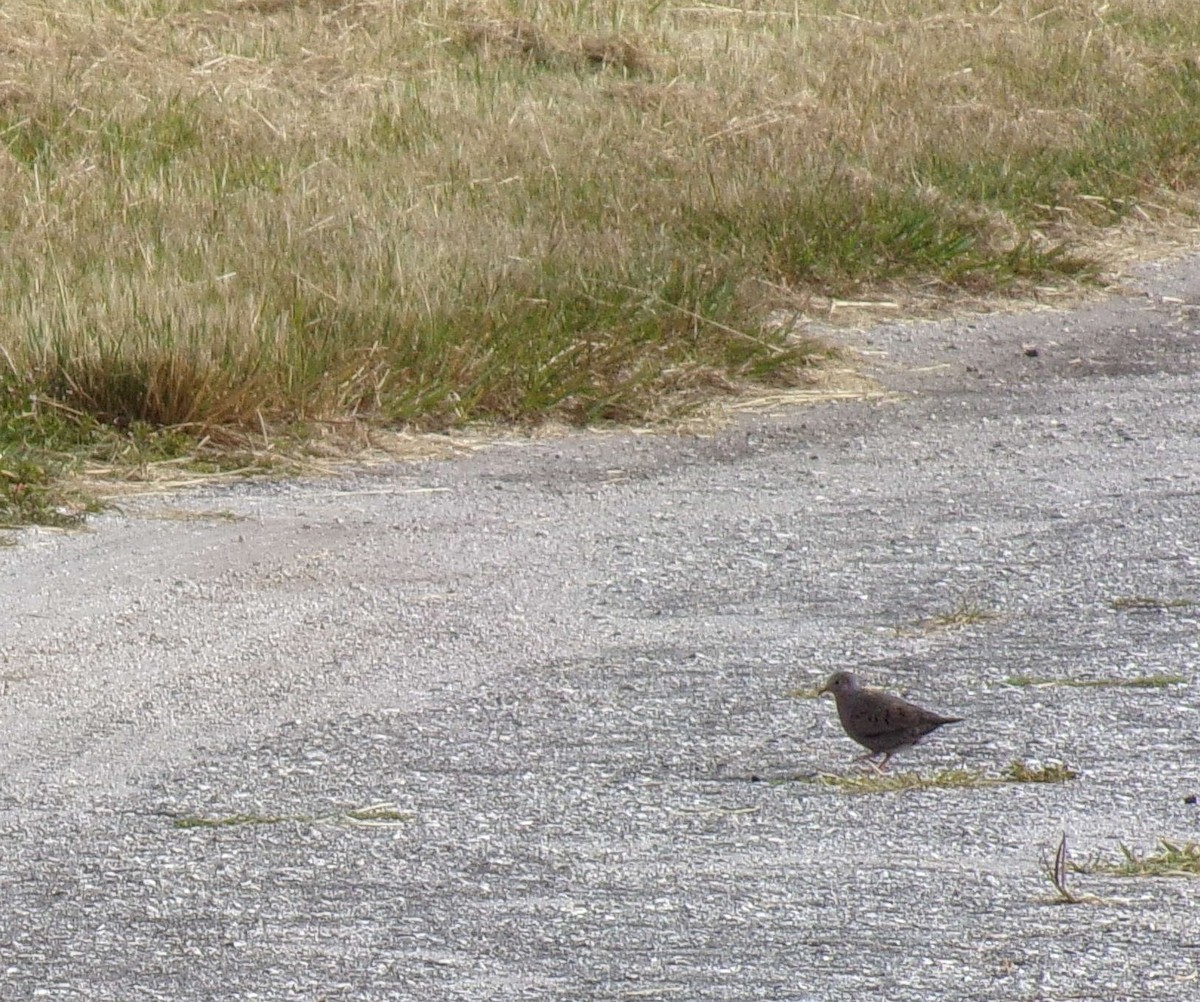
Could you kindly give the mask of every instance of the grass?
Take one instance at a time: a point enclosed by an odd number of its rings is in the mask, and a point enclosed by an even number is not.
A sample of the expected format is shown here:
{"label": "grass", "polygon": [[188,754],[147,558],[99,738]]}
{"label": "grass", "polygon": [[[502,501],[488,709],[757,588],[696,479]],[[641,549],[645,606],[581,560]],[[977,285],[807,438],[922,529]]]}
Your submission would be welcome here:
{"label": "grass", "polygon": [[61,405],[50,405],[33,395],[33,405],[20,414],[6,413],[0,404],[0,529],[33,525],[72,529],[82,525],[87,514],[102,510],[105,496],[117,481],[125,487],[141,482],[170,486],[188,478],[291,472],[305,468],[304,450],[285,440],[254,444],[248,435],[229,428],[198,435],[180,428],[156,428],[142,421],[108,426],[79,410],[64,419]]}
{"label": "grass", "polygon": [[1052,860],[1042,857],[1043,874],[1054,889],[1054,895],[1044,900],[1050,904],[1102,904],[1105,900],[1091,894],[1078,893],[1069,886],[1068,874],[1102,874],[1123,877],[1200,877],[1200,843],[1192,841],[1183,842],[1159,839],[1158,849],[1144,854],[1139,853],[1122,843],[1120,847],[1121,859],[1109,862],[1096,857],[1084,863],[1073,863],[1068,858],[1065,832]]}
{"label": "grass", "polygon": [[1185,676],[1173,674],[1157,674],[1130,678],[1077,679],[1043,676],[1010,676],[1005,679],[1005,684],[1018,687],[1113,688],[1164,688],[1172,685],[1186,684],[1188,680]]}
{"label": "grass", "polygon": [[1016,783],[1057,783],[1073,780],[1078,777],[1078,772],[1062,763],[1032,764],[1015,759],[1004,771],[1002,775],[1005,782]]}
{"label": "grass", "polygon": [[1067,840],[1064,832],[1052,860],[1043,856],[1042,863],[1043,872],[1055,891],[1053,897],[1045,899],[1045,903],[1059,905],[1096,904],[1104,903],[1102,899],[1090,894],[1081,894],[1070,888],[1068,878],[1069,872],[1082,872],[1078,866],[1069,862],[1067,851]]}
{"label": "grass", "polygon": [[1118,611],[1165,611],[1188,608],[1196,604],[1193,600],[1180,598],[1176,599],[1165,599],[1147,596],[1126,596],[1113,599],[1111,603],[1112,608]]}
{"label": "grass", "polygon": [[159,507],[152,511],[144,514],[143,517],[166,521],[194,522],[235,522],[244,521],[245,517],[226,510],[195,510],[172,507]]}
{"label": "grass", "polygon": [[1200,876],[1200,843],[1192,841],[1179,842],[1160,839],[1157,850],[1142,855],[1121,843],[1120,848],[1122,858],[1115,862],[1095,860],[1076,868],[1081,872],[1110,874],[1129,877],[1169,877],[1180,876],[1187,877]]}
{"label": "grass", "polygon": [[173,822],[173,827],[180,829],[207,829],[277,824],[298,819],[285,816],[249,814],[232,814],[215,817],[184,817],[176,818]]}
{"label": "grass", "polygon": [[1011,763],[996,777],[972,770],[960,769],[943,770],[926,776],[916,773],[865,772],[851,775],[823,774],[807,777],[802,777],[802,781],[852,794],[889,793],[934,789],[982,788],[1009,784],[1066,782],[1077,778],[1078,772],[1062,764],[1052,763],[1047,765],[1029,764],[1018,760]]}
{"label": "grass", "polygon": [[379,803],[360,808],[320,815],[273,815],[244,813],[216,816],[190,816],[178,817],[173,820],[173,827],[180,830],[201,829],[216,829],[288,823],[304,824],[334,823],[358,826],[391,827],[411,821],[413,816],[409,813],[401,811],[389,803]]}
{"label": "grass", "polygon": [[31,524],[61,528],[71,528],[81,525],[86,512],[98,510],[98,502],[64,486],[56,475],[56,469],[52,464],[38,461],[19,452],[12,457],[0,455],[0,529],[9,529]]}
{"label": "grass", "polygon": [[926,634],[994,621],[1000,618],[1000,613],[982,606],[966,597],[958,599],[953,606],[944,612],[934,614],[915,620],[908,624],[895,627],[895,633],[901,636],[912,632]]}
{"label": "grass", "polygon": [[473,422],[637,422],[673,419],[717,395],[803,384],[831,353],[793,322],[828,314],[836,301],[883,299],[909,307],[999,295],[1038,296],[1096,275],[1099,249],[1123,223],[1193,221],[1200,175],[1200,7],[1143,0],[1030,0],[1016,5],[963,0],[861,0],[851,14],[831,0],[734,6],[570,0],[360,0],[352,5],[276,0],[11,0],[4,8],[6,46],[0,54],[0,281],[0,421],[5,466],[30,461],[52,478],[83,465],[171,461],[267,443],[338,421],[444,430]]}
{"label": "grass", "polygon": [[930,789],[976,788],[994,783],[981,774],[973,771],[961,769],[951,769],[924,776],[917,773],[865,773],[850,775],[820,774],[810,779],[813,784],[836,789],[842,792],[858,794],[902,792]]}

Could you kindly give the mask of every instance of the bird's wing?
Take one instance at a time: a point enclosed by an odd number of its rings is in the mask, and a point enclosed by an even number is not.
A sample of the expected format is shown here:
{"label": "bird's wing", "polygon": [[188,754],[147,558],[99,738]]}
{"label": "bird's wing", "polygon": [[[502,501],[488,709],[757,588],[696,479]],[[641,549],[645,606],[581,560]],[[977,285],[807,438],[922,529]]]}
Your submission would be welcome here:
{"label": "bird's wing", "polygon": [[909,718],[908,709],[918,709],[898,699],[879,692],[863,692],[857,705],[852,713],[854,728],[858,734],[867,739],[882,737],[907,729],[913,725]]}
{"label": "bird's wing", "polygon": [[924,729],[955,721],[958,718],[947,718],[901,698],[884,693],[871,694],[876,697],[872,702],[870,717],[873,727],[878,726],[877,734]]}

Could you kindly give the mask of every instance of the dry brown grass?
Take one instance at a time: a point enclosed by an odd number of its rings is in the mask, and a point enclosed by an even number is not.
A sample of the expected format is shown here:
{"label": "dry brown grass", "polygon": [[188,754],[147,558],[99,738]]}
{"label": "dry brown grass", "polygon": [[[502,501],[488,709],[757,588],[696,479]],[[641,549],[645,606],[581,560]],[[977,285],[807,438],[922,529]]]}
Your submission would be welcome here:
{"label": "dry brown grass", "polygon": [[319,418],[394,420],[441,428],[480,418],[586,421],[654,418],[749,384],[800,385],[820,348],[766,318],[781,307],[800,320],[814,300],[1008,293],[1070,282],[1093,267],[1081,258],[1123,220],[1190,220],[1200,168],[1200,5],[1134,0],[912,0],[719,4],[354,0],[10,0],[0,12],[0,223],[7,235],[0,325],[9,412],[28,422],[33,393],[100,420],[203,429]]}

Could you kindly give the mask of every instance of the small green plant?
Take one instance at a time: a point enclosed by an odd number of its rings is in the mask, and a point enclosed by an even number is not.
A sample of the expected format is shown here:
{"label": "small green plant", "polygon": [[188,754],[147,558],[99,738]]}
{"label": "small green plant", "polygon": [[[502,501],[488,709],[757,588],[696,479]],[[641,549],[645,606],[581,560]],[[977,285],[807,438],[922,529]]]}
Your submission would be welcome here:
{"label": "small green plant", "polygon": [[196,522],[236,522],[244,520],[244,516],[238,515],[227,510],[196,510],[173,507],[162,507],[146,513],[142,517],[165,521]]}
{"label": "small green plant", "polygon": [[1112,608],[1119,611],[1165,611],[1192,607],[1196,604],[1193,600],[1181,598],[1173,599],[1167,599],[1145,596],[1127,596],[1113,599],[1111,603]]}
{"label": "small green plant", "polygon": [[208,829],[276,824],[296,819],[279,815],[233,814],[224,816],[208,817],[182,817],[174,819],[173,826],[177,829]]}
{"label": "small green plant", "polygon": [[928,789],[964,789],[992,787],[1009,784],[1066,782],[1078,778],[1078,772],[1061,763],[1035,764],[1014,760],[998,776],[965,769],[950,769],[924,776],[918,773],[900,772],[865,772],[845,775],[822,773],[794,777],[790,782],[803,782],[855,794],[903,792]]}
{"label": "small green plant", "polygon": [[963,769],[951,769],[924,776],[917,773],[870,773],[847,775],[821,774],[811,777],[808,781],[820,786],[835,788],[843,792],[857,794],[904,792],[929,789],[960,789],[994,785],[996,781],[976,772]]}
{"label": "small green plant", "polygon": [[1073,679],[1060,677],[1038,676],[1010,676],[1005,679],[1006,684],[1017,687],[1107,688],[1162,688],[1172,685],[1187,683],[1187,677],[1171,674],[1160,674],[1124,679],[1113,678],[1101,679]]}
{"label": "small green plant", "polygon": [[65,528],[79,527],[82,523],[86,512],[98,510],[98,503],[70,490],[60,481],[62,463],[26,455],[13,457],[0,456],[0,528],[14,528],[26,525],[38,525]]}
{"label": "small green plant", "polygon": [[410,821],[414,818],[411,813],[402,811],[389,803],[378,803],[366,807],[350,810],[340,815],[328,815],[323,820],[341,821],[347,823],[368,826],[390,827]]}
{"label": "small green plant", "polygon": [[1058,783],[1073,780],[1078,777],[1078,772],[1061,763],[1031,764],[1015,759],[1002,773],[1004,781],[1011,783]]}
{"label": "small green plant", "polygon": [[993,621],[1000,618],[1000,613],[982,606],[968,598],[964,597],[957,600],[951,608],[943,612],[932,614],[894,628],[897,635],[934,633]]}
{"label": "small green plant", "polygon": [[1119,846],[1123,859],[1112,863],[1094,860],[1078,868],[1082,872],[1104,873],[1128,877],[1156,876],[1167,877],[1187,877],[1200,876],[1200,842],[1189,841],[1181,842],[1159,839],[1159,847],[1156,851],[1140,854],[1123,843]]}
{"label": "small green plant", "polygon": [[413,814],[400,810],[390,803],[382,802],[363,807],[320,815],[295,814],[287,815],[276,815],[243,813],[209,817],[195,816],[176,817],[172,823],[174,828],[183,830],[196,829],[214,829],[288,823],[309,825],[327,823],[369,827],[392,827],[412,820]]}
{"label": "small green plant", "polygon": [[1044,875],[1051,884],[1055,892],[1052,898],[1044,899],[1046,903],[1060,905],[1075,905],[1087,903],[1098,903],[1102,900],[1093,895],[1076,893],[1068,885],[1067,872],[1080,872],[1078,868],[1068,862],[1066,833],[1061,838],[1052,860],[1043,855],[1041,863]]}

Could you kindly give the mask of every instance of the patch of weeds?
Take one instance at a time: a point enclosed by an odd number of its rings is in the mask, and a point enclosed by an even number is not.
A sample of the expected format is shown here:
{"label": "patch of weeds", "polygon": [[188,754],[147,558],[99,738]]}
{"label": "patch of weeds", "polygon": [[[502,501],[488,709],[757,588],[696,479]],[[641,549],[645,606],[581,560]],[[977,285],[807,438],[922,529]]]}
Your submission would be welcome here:
{"label": "patch of weeds", "polygon": [[102,510],[109,481],[178,481],[186,473],[188,483],[200,476],[287,472],[300,465],[271,450],[277,446],[285,454],[292,443],[276,439],[266,449],[250,435],[224,430],[207,433],[202,427],[155,427],[147,422],[101,419],[46,396],[25,379],[0,377],[0,528],[39,525],[66,528],[80,527],[88,514]]}
{"label": "patch of weeds", "polygon": [[857,794],[903,792],[928,789],[973,788],[994,785],[997,781],[974,771],[959,769],[951,769],[925,776],[915,773],[868,773],[853,775],[820,774],[805,780],[816,785],[835,788],[843,792]]}
{"label": "patch of weeds", "polygon": [[373,827],[391,827],[411,821],[413,814],[399,810],[394,804],[382,802],[363,807],[320,815],[297,814],[287,815],[234,814],[214,817],[187,816],[175,818],[171,826],[177,829],[213,829],[289,823],[308,825],[328,823]]}
{"label": "patch of weeds", "polygon": [[373,826],[392,826],[410,821],[414,818],[411,813],[398,810],[395,806],[389,803],[378,803],[361,808],[350,810],[340,815],[331,815],[321,820],[341,821],[350,824]]}
{"label": "patch of weeds", "polygon": [[1053,887],[1055,893],[1053,897],[1043,899],[1045,903],[1059,905],[1073,905],[1089,903],[1102,903],[1102,899],[1090,894],[1081,894],[1074,891],[1068,886],[1067,872],[1080,872],[1079,868],[1068,862],[1066,836],[1064,832],[1052,861],[1043,854],[1041,862],[1044,874]]}
{"label": "patch of weeds", "polygon": [[106,463],[129,468],[138,468],[165,462],[176,462],[194,457],[203,436],[189,432],[179,427],[159,427],[141,420],[129,421],[120,420],[94,430],[87,458],[94,463]]}
{"label": "patch of weeds", "polygon": [[948,286],[994,288],[1014,284],[1019,278],[1058,276],[1080,277],[1096,269],[1093,263],[1055,247],[1037,249],[1027,238],[1004,250],[979,215],[941,199],[927,197],[927,192],[879,178],[865,186],[861,178],[832,169],[817,185],[809,182],[759,190],[750,196],[698,211],[692,217],[695,238],[718,248],[741,246],[758,251],[762,269],[771,280],[788,285],[820,285],[848,295],[865,284],[904,280],[920,275],[934,276]]}
{"label": "patch of weeds", "polygon": [[1171,685],[1184,684],[1188,681],[1183,675],[1161,674],[1124,679],[1111,678],[1105,679],[1075,679],[1056,677],[1022,676],[1010,676],[1005,679],[1005,684],[1017,687],[1109,688],[1164,688]]}
{"label": "patch of weeds", "polygon": [[1159,850],[1145,854],[1139,854],[1122,843],[1119,847],[1123,858],[1115,863],[1096,860],[1075,868],[1078,872],[1101,873],[1130,877],[1185,877],[1200,876],[1200,842],[1175,842],[1159,838]]}
{"label": "patch of weeds", "polygon": [[695,816],[706,819],[719,819],[757,814],[761,812],[759,807],[687,807],[675,808],[674,813],[682,815]]}
{"label": "patch of weeds", "polygon": [[1012,783],[1057,783],[1073,780],[1078,777],[1078,772],[1062,763],[1032,764],[1015,759],[1002,773],[1003,782]]}
{"label": "patch of weeds", "polygon": [[226,816],[208,817],[199,817],[195,816],[177,818],[172,822],[175,829],[219,828],[276,824],[297,819],[291,817],[275,815],[235,814]]}
{"label": "patch of weeds", "polygon": [[967,598],[961,598],[949,610],[915,620],[908,624],[895,627],[895,631],[898,636],[913,631],[924,634],[947,630],[994,621],[1000,618],[1000,613],[982,606]]}
{"label": "patch of weeds", "polygon": [[13,528],[32,525],[72,528],[82,525],[86,514],[102,510],[101,501],[71,481],[100,427],[94,418],[46,399],[27,381],[10,375],[0,375],[0,527]]}
{"label": "patch of weeds", "polygon": [[1124,596],[1113,599],[1110,604],[1113,609],[1119,611],[1166,611],[1191,607],[1197,604],[1194,600],[1180,598],[1176,599],[1164,599],[1148,596]]}
{"label": "patch of weeds", "polygon": [[1078,777],[1078,772],[1058,762],[1045,765],[1033,764],[1015,760],[998,775],[991,775],[967,769],[948,769],[926,776],[916,773],[890,773],[868,772],[850,775],[822,774],[801,776],[789,781],[828,787],[852,794],[890,793],[929,789],[973,789],[1020,783],[1053,783],[1070,781]]}
{"label": "patch of weeds", "polygon": [[72,491],[59,480],[63,464],[52,459],[19,454],[12,456],[0,456],[0,528],[14,528],[27,525],[38,525],[72,529],[81,525],[87,512],[99,510],[99,503]]}
{"label": "patch of weeds", "polygon": [[475,13],[463,27],[459,41],[464,53],[471,53],[484,60],[513,60],[528,67],[571,70],[586,68],[615,70],[623,75],[648,74],[652,72],[652,60],[642,47],[632,40],[611,33],[579,35],[551,33],[532,21],[522,18],[484,18]]}
{"label": "patch of weeds", "polygon": [[[87,514],[102,510],[109,496],[124,493],[130,483],[152,482],[162,487],[187,486],[204,479],[293,474],[313,468],[315,462],[302,453],[313,444],[313,434],[293,434],[289,425],[278,431],[261,420],[250,430],[192,424],[163,426],[109,412],[94,415],[48,396],[35,381],[12,373],[0,376],[0,528],[39,525],[68,528],[81,526]],[[232,518],[231,514],[209,514],[205,517]]]}
{"label": "patch of weeds", "polygon": [[162,106],[143,111],[126,120],[113,116],[101,124],[96,135],[106,166],[119,174],[131,176],[160,171],[202,144],[209,127],[215,123],[205,122],[198,100],[184,100],[177,94],[168,98]]}
{"label": "patch of weeds", "polygon": [[245,517],[226,510],[215,510],[209,511],[184,509],[171,507],[139,513],[141,518],[168,521],[199,522],[213,522],[217,521],[230,522],[244,521]]}

